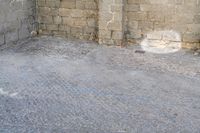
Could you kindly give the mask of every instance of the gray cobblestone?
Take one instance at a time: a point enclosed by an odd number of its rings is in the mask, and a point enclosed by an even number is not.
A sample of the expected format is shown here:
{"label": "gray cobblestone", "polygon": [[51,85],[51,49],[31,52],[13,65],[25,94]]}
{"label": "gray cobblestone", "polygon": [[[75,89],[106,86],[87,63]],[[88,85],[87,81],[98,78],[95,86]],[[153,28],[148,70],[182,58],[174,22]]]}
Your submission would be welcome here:
{"label": "gray cobblestone", "polygon": [[90,42],[67,41],[59,38],[43,37],[29,40],[13,45],[1,46],[0,59],[0,132],[5,133],[108,133],[122,133],[145,132],[200,132],[200,93],[199,58],[191,55],[183,51],[177,53],[166,55],[155,55],[150,53],[140,54],[135,53],[133,48],[122,48],[102,46],[97,45]]}

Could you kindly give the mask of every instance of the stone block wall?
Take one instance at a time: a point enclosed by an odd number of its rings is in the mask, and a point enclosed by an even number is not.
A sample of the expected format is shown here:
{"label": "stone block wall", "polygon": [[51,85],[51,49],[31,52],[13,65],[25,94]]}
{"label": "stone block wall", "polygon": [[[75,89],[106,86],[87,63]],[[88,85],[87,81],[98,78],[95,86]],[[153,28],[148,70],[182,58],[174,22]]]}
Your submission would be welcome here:
{"label": "stone block wall", "polygon": [[61,36],[69,38],[76,38],[80,39],[93,40],[97,39],[98,27],[98,1],[96,0],[37,0],[37,16],[39,24],[39,30],[41,34],[57,36]]}
{"label": "stone block wall", "polygon": [[[0,45],[17,40],[26,38],[30,36],[31,31],[35,30],[36,22],[37,20],[37,29],[40,34],[59,36],[63,36],[69,38],[75,38],[89,40],[96,40],[101,44],[116,45],[120,45],[128,43],[135,43],[139,44],[144,38],[157,39],[161,39],[166,38],[170,41],[181,41],[183,47],[192,47],[199,46],[200,42],[200,0],[2,0],[0,6]],[[168,34],[171,31],[175,32],[180,35],[180,40],[174,40],[174,38],[169,36],[160,35],[157,33],[165,33],[166,30]]]}
{"label": "stone block wall", "polygon": [[[200,39],[200,0],[126,0],[127,5],[126,8],[126,25],[125,34],[126,40],[130,43],[138,43],[150,33],[156,31],[165,31],[165,30],[177,32],[180,35],[183,47],[192,47],[198,45],[199,45]],[[160,35],[157,34],[157,37],[155,34],[151,37],[154,38],[159,38]],[[172,37],[172,41],[174,41],[173,39]]]}
{"label": "stone block wall", "polygon": [[[167,39],[173,41],[178,41],[182,42],[182,47],[191,47],[199,45],[200,41],[200,0],[37,0],[37,15],[39,26],[39,33],[47,35],[62,36],[70,38],[76,38],[90,40],[96,40],[101,44],[116,45],[120,45],[128,43],[133,44],[140,44],[141,40],[147,37],[151,39],[160,38],[162,39],[164,35],[159,35],[156,33],[171,33],[171,31],[175,32],[176,34],[180,35],[180,40],[175,40],[168,35]],[[155,31],[159,31],[154,34]]]}
{"label": "stone block wall", "polygon": [[0,45],[5,44],[11,42],[18,41],[19,39],[23,39],[29,37],[31,32],[34,28],[35,22],[35,1],[33,0],[1,0],[0,7]]}
{"label": "stone block wall", "polygon": [[104,44],[113,45],[113,44],[118,45],[122,45],[124,36],[124,0],[100,0],[99,3],[99,41],[100,44]]}

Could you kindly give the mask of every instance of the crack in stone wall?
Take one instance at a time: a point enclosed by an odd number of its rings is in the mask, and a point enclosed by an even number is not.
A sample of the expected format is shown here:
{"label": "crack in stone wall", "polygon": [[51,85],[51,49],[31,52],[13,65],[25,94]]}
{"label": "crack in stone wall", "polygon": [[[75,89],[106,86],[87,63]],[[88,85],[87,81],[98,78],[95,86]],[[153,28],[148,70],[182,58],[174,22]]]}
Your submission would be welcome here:
{"label": "crack in stone wall", "polygon": [[122,0],[111,0],[105,1],[107,0],[101,0],[99,3],[100,8],[99,9],[99,42],[100,44],[115,45],[122,45],[124,36],[123,24],[123,19],[124,13],[123,9],[124,5],[124,1]]}
{"label": "crack in stone wall", "polygon": [[[106,26],[108,30],[109,23],[110,24],[115,21],[115,12],[112,12],[112,5],[109,5],[109,13],[113,15],[112,16],[110,20],[110,21],[107,22],[107,26]],[[116,3],[115,2],[115,0],[112,0],[112,4]]]}

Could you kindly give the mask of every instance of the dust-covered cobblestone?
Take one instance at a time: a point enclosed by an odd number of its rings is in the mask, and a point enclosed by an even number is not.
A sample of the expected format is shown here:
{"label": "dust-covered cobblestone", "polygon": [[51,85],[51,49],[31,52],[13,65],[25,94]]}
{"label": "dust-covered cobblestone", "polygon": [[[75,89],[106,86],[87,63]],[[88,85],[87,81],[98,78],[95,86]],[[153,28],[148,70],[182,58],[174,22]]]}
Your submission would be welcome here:
{"label": "dust-covered cobblestone", "polygon": [[60,38],[44,37],[32,39],[12,45],[1,46],[0,59],[0,132],[5,133],[27,133],[31,132],[38,133],[123,133],[146,132],[192,132],[196,133],[200,131],[200,79],[199,75],[200,69],[200,58],[192,55],[184,51],[180,51],[174,54],[158,55],[149,53],[141,54],[135,53],[134,50],[139,48],[120,48],[116,47],[100,46],[91,42],[69,41]]}

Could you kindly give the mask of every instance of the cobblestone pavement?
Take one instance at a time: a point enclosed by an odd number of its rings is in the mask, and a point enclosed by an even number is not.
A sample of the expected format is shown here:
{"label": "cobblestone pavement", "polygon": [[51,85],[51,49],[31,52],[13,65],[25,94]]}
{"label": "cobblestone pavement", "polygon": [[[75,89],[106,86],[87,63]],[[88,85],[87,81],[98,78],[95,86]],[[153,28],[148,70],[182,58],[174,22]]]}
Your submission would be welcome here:
{"label": "cobblestone pavement", "polygon": [[200,133],[200,58],[184,51],[180,51],[173,54],[158,55],[150,53],[139,54],[134,52],[137,47],[120,48],[116,47],[100,46],[92,42],[68,41],[60,38],[44,37],[26,40],[13,45],[1,46],[0,57],[0,133],[136,133],[134,132],[143,133],[161,132]]}

